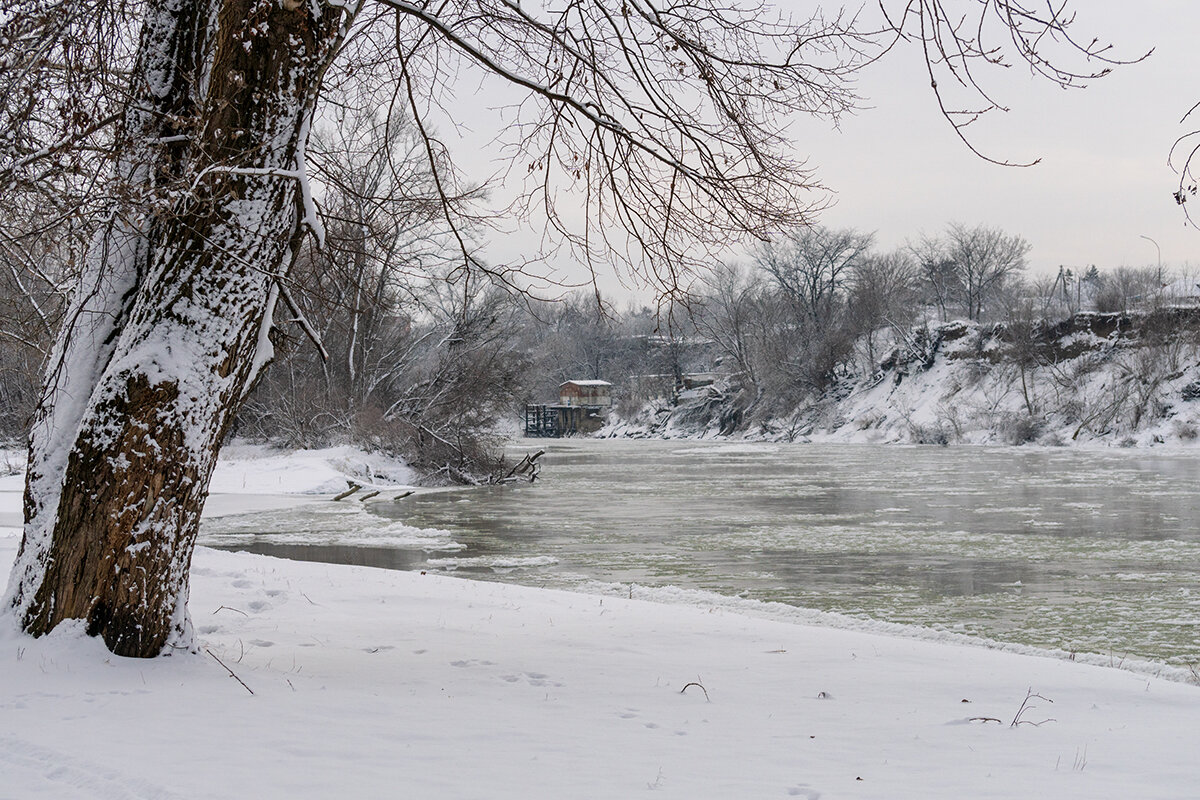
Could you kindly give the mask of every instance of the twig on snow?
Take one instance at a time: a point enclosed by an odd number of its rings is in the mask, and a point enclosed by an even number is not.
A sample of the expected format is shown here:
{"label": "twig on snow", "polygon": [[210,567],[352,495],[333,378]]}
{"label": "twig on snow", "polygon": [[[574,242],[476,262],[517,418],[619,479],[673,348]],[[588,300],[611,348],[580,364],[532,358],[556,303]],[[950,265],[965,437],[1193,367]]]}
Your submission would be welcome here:
{"label": "twig on snow", "polygon": [[1022,719],[1022,716],[1028,711],[1037,706],[1028,705],[1031,699],[1040,699],[1053,704],[1053,700],[1033,692],[1031,687],[1027,690],[1027,694],[1014,718],[1010,724],[1011,729],[1023,724],[1032,725],[1037,727],[1048,722],[1057,721],[1052,718],[1047,719],[1037,722]]}
{"label": "twig on snow", "polygon": [[239,677],[226,664],[207,648],[205,648],[205,652],[207,653],[219,664],[226,669],[230,676],[239,682],[251,695],[255,694],[251,688]]}

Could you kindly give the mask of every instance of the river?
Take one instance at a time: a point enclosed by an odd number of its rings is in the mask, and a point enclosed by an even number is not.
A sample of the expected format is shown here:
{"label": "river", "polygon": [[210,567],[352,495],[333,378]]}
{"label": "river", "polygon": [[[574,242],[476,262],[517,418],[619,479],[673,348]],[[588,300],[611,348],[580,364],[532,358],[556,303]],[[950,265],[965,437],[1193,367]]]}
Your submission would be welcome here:
{"label": "river", "polygon": [[287,557],[396,568],[445,571],[467,576],[565,589],[597,583],[677,586],[1045,647],[1190,665],[1200,662],[1200,464],[1197,455],[1055,449],[786,444],[642,440],[517,442],[514,455],[545,446],[543,477],[534,484],[432,492],[370,504],[321,504],[283,513],[249,515],[206,521],[200,543]]}

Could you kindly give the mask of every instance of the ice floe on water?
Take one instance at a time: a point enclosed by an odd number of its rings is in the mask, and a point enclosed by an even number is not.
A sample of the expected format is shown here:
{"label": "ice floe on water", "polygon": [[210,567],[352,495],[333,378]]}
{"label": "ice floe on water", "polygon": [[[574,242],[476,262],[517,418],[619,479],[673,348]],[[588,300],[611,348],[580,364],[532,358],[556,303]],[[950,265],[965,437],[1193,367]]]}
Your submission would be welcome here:
{"label": "ice floe on water", "polygon": [[458,558],[432,558],[427,561],[428,567],[449,571],[454,571],[458,569],[477,569],[508,570],[524,568],[552,566],[558,564],[558,559],[549,556],[517,557],[491,556],[478,556]]}

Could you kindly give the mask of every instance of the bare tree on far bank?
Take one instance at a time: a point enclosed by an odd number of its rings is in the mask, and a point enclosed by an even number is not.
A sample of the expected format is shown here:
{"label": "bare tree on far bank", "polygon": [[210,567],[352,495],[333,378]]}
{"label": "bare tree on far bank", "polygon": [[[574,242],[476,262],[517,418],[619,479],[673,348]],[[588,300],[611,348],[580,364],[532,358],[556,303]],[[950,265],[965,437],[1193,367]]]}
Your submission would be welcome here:
{"label": "bare tree on far bank", "polygon": [[920,263],[936,302],[944,313],[951,306],[962,309],[969,320],[981,319],[990,302],[998,297],[1006,284],[1018,278],[1025,269],[1029,244],[1019,236],[983,225],[969,227],[959,223],[951,223],[943,237],[935,238],[924,237],[911,249]]}

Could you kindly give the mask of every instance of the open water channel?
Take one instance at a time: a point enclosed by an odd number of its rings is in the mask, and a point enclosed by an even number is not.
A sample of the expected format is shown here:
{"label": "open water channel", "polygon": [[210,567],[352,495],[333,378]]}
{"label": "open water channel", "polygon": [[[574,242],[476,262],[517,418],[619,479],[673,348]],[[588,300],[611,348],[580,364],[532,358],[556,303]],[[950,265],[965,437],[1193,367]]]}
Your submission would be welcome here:
{"label": "open water channel", "polygon": [[564,588],[600,583],[683,587],[1065,650],[1154,659],[1182,665],[1200,663],[1200,455],[1147,452],[659,441],[560,440],[516,443],[514,455],[545,447],[542,477],[535,484],[429,492],[395,502],[318,504],[285,513],[254,514],[206,521],[200,543],[285,557],[406,569],[443,570],[471,577]]}

